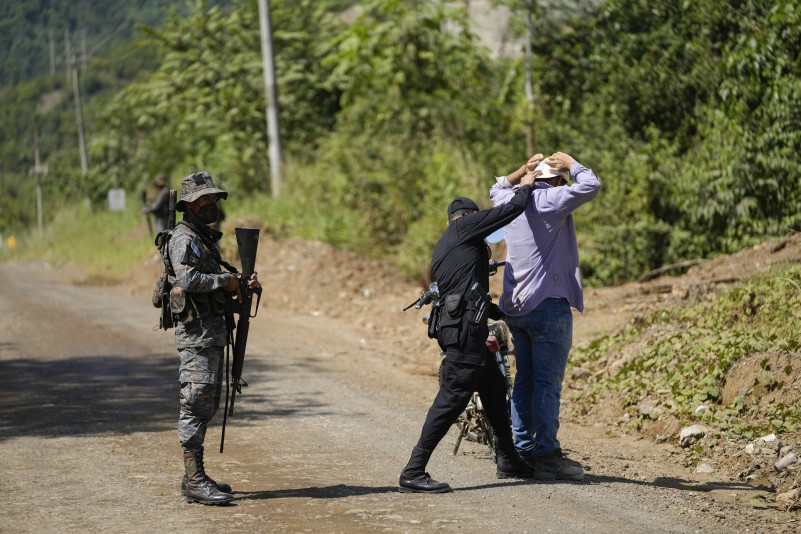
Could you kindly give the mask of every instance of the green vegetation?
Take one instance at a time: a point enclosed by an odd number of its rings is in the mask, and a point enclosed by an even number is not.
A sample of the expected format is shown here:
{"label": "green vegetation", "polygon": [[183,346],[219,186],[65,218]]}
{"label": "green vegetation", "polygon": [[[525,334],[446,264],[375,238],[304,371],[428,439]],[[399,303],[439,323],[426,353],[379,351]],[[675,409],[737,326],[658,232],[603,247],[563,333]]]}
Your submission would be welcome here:
{"label": "green vegetation", "polygon": [[146,227],[138,206],[130,207],[125,212],[96,211],[87,206],[76,204],[57,211],[55,219],[42,233],[33,232],[20,252],[21,257],[44,260],[58,266],[65,265],[81,266],[84,281],[95,284],[112,283],[143,261],[155,250],[151,240],[146,235]]}
{"label": "green vegetation", "polygon": [[79,172],[71,94],[62,80],[32,80],[1,91],[0,233],[19,232],[35,224],[31,141],[37,128],[50,173],[45,181],[46,221],[52,223],[56,206],[85,199],[100,207],[110,186],[123,187],[133,196],[157,172],[167,173],[174,188],[182,176],[199,168],[209,169],[237,200],[247,198],[268,232],[318,238],[374,256],[393,258],[409,275],[425,277],[431,249],[441,230],[445,205],[456,194],[473,196],[485,207],[492,177],[515,169],[526,160],[524,130],[528,119],[536,123],[536,151],[565,150],[596,171],[605,186],[597,199],[576,213],[583,272],[588,286],[627,281],[666,263],[729,252],[798,227],[801,216],[801,123],[797,102],[801,87],[801,5],[786,1],[698,2],[623,0],[583,3],[580,10],[537,12],[538,32],[533,36],[535,108],[529,113],[523,92],[523,58],[492,57],[471,32],[462,2],[363,0],[360,17],[348,22],[338,15],[351,1],[272,0],[274,39],[285,160],[285,184],[278,199],[270,198],[258,19],[255,0],[237,0],[224,9],[201,0],[179,5],[160,27],[143,28],[141,41],[130,50],[132,61],[110,62],[84,76],[90,172]]}
{"label": "green vegetation", "polygon": [[[51,68],[50,45],[51,33],[53,41],[54,69],[60,77],[65,75],[65,42],[69,33],[70,50],[80,61],[84,50],[90,57],[99,52],[124,47],[136,37],[136,23],[158,26],[163,22],[166,8],[176,3],[171,0],[141,0],[134,2],[123,0],[83,0],[57,1],[31,0],[0,0],[0,87],[9,86],[48,74]],[[224,5],[230,3],[224,0],[210,3]],[[126,60],[131,59],[126,55],[115,59]]]}
{"label": "green vegetation", "polygon": [[[572,399],[587,411],[600,402],[617,402],[633,416],[632,424],[638,427],[650,418],[659,418],[659,410],[642,415],[635,407],[644,399],[651,399],[663,411],[686,423],[696,419],[730,434],[751,437],[769,432],[795,431],[801,428],[801,406],[796,401],[788,402],[778,394],[798,376],[797,362],[801,349],[798,333],[801,329],[801,319],[797,312],[801,302],[801,267],[793,266],[783,271],[741,282],[719,295],[695,305],[658,310],[636,320],[620,332],[599,338],[571,356],[571,365],[598,371],[586,380],[583,391],[574,395]],[[747,358],[758,358],[761,372],[758,376],[749,375],[746,383],[726,399],[723,393],[734,367]],[[709,408],[705,411],[695,411],[701,404]],[[616,358],[625,363],[612,365]]]}

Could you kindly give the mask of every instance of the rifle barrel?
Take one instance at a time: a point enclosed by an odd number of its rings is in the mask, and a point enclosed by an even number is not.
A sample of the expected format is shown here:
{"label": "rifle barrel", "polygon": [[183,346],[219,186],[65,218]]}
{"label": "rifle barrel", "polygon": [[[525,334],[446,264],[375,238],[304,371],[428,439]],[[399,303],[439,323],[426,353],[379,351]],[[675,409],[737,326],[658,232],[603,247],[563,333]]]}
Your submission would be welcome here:
{"label": "rifle barrel", "polygon": [[176,214],[177,194],[177,190],[169,190],[169,203],[168,205],[169,209],[168,224],[168,228],[171,229],[175,227],[176,221]]}

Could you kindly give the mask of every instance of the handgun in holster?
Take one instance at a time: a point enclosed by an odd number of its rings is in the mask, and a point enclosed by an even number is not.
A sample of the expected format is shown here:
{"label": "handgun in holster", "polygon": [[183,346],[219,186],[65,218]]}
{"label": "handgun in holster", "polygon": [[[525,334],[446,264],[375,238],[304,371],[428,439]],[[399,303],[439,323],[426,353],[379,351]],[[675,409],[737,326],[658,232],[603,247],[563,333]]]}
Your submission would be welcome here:
{"label": "handgun in holster", "polygon": [[468,307],[470,310],[469,321],[474,325],[478,325],[486,320],[487,314],[491,301],[489,297],[477,281],[475,282],[470,289],[468,296]]}

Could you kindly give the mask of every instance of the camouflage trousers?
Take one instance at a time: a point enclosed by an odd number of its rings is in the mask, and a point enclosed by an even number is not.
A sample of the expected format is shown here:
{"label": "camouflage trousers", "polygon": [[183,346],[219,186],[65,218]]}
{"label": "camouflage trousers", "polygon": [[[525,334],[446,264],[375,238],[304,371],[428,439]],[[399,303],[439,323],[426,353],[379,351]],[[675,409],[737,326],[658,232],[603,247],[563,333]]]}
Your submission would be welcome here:
{"label": "camouflage trousers", "polygon": [[192,347],[179,350],[180,362],[179,374],[180,390],[180,407],[178,425],[179,442],[184,450],[194,450],[203,446],[208,425],[219,408],[223,382],[224,347]]}

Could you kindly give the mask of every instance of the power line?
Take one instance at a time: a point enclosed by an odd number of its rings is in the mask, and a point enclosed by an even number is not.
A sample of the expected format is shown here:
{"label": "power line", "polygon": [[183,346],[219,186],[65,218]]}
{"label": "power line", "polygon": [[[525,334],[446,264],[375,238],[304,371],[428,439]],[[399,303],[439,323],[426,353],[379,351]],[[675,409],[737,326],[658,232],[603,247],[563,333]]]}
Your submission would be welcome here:
{"label": "power line", "polygon": [[132,15],[138,14],[140,12],[145,0],[139,0],[138,4],[133,10],[129,12],[127,16],[117,23],[115,27],[111,30],[104,36],[101,39],[89,52],[89,57],[94,56],[95,52],[122,27],[122,25],[129,21]]}

